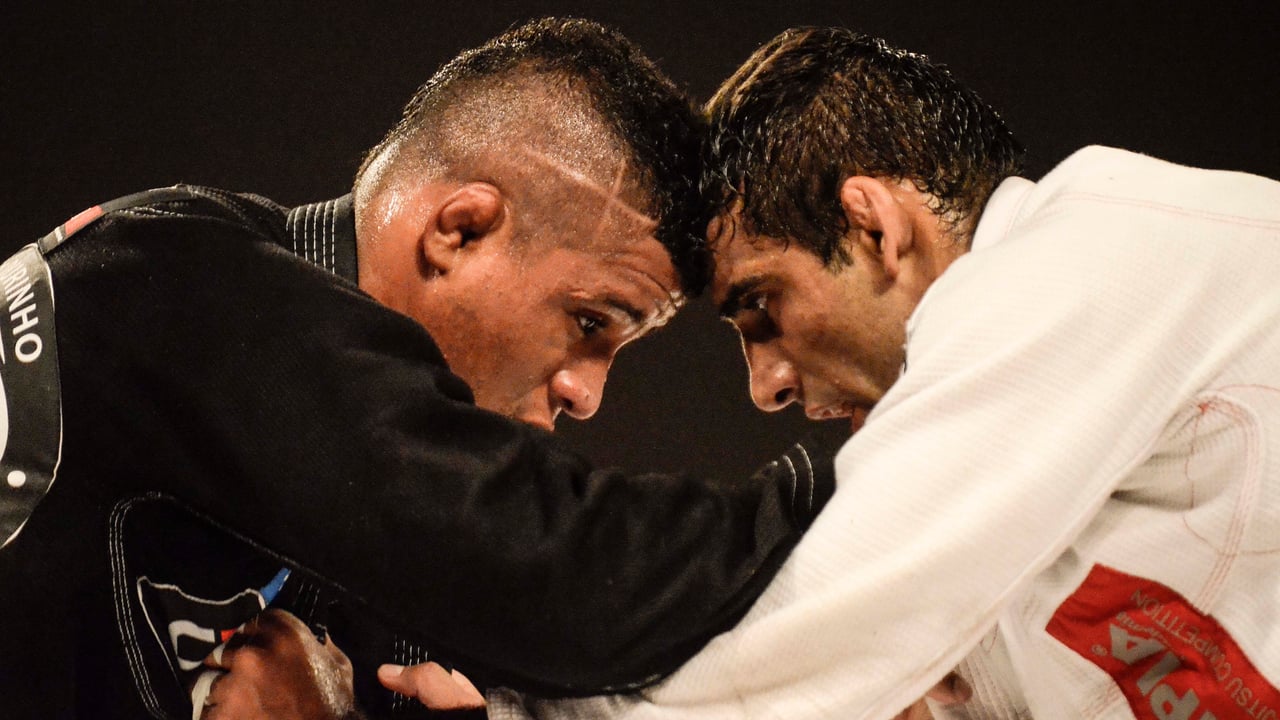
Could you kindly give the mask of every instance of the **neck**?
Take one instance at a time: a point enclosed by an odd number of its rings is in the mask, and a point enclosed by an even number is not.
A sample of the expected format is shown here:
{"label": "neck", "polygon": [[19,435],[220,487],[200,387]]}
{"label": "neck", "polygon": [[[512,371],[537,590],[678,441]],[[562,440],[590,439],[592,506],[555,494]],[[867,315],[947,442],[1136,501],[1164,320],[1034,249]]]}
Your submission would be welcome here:
{"label": "neck", "polygon": [[967,252],[972,244],[974,223],[965,218],[956,219],[938,215],[935,211],[929,196],[921,195],[919,203],[912,208],[912,233],[922,251],[921,263],[931,282],[943,273],[952,263]]}
{"label": "neck", "polygon": [[417,257],[416,249],[418,232],[413,230],[413,224],[408,221],[404,199],[393,193],[381,193],[358,206],[355,218],[358,284],[361,289],[383,305],[405,314],[410,304],[410,282],[419,269],[413,259]]}

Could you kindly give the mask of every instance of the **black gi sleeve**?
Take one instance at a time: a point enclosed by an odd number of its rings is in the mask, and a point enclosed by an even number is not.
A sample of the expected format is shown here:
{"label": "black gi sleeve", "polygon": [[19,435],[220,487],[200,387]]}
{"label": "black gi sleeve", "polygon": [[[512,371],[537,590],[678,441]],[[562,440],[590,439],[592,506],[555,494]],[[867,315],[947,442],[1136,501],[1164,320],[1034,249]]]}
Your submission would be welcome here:
{"label": "black gi sleeve", "polygon": [[489,681],[546,694],[574,694],[634,688],[668,673],[745,612],[831,492],[832,462],[798,447],[747,481],[715,484],[684,475],[634,474],[596,468],[545,432],[476,408],[466,385],[449,372],[430,336],[417,324],[224,217],[170,218],[163,212],[130,211],[131,217],[107,217],[50,256],[58,302],[59,342],[67,410],[65,465],[90,464],[124,494],[158,490],[173,495],[365,602],[372,612],[412,633],[435,652]]}

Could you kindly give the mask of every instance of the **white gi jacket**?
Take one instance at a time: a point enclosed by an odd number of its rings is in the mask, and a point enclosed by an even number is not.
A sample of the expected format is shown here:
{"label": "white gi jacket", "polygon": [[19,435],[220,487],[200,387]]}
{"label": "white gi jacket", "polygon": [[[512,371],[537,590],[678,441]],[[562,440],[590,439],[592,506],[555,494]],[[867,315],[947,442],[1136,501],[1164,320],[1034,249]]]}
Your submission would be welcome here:
{"label": "white gi jacket", "polygon": [[[1096,146],[1079,151],[1037,183],[1013,177],[1000,186],[981,217],[972,249],[934,283],[909,321],[905,372],[837,458],[837,492],[767,591],[737,628],[717,638],[679,672],[642,695],[529,705],[537,716],[702,719],[890,718],[959,664],[978,694],[965,712],[972,717],[1275,719],[1280,708],[1280,442],[1280,183],[1254,176],[1189,168]],[[497,698],[491,716],[522,710]]]}

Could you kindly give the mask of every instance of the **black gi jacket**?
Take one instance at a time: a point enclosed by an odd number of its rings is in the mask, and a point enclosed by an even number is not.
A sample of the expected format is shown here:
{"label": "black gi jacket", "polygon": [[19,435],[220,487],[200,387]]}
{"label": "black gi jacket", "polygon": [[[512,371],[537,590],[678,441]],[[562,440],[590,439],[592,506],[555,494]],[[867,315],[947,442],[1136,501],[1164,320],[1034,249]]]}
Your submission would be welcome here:
{"label": "black gi jacket", "polygon": [[[383,715],[397,705],[372,677],[372,664],[441,659],[481,680],[545,694],[578,694],[635,688],[669,672],[746,611],[831,491],[831,461],[797,447],[746,483],[712,484],[693,478],[598,469],[541,430],[480,410],[421,325],[378,304],[358,289],[350,197],[288,211],[262,198],[183,186],[106,204],[104,214],[45,255],[56,309],[41,304],[38,254],[27,251],[29,278],[11,262],[0,277],[8,312],[0,314],[8,444],[0,458],[0,510],[30,519],[0,552],[0,718],[189,717],[188,669],[267,601],[329,628],[357,664],[363,703]],[[62,430],[57,445],[27,437],[58,388],[16,373],[56,359]],[[43,462],[22,453],[43,442],[57,461],[55,481],[41,500]]]}

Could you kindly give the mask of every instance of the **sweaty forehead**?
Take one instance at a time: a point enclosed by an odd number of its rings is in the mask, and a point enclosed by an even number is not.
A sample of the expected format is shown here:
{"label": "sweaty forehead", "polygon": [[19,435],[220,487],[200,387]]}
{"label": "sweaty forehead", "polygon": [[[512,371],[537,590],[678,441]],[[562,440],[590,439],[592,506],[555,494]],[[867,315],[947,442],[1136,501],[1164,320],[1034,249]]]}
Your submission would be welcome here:
{"label": "sweaty forehead", "polygon": [[747,229],[735,211],[718,216],[709,223],[707,234],[714,269],[711,290],[712,296],[717,302],[721,301],[734,285],[746,278],[766,270],[788,246],[785,242],[771,237],[754,234]]}

